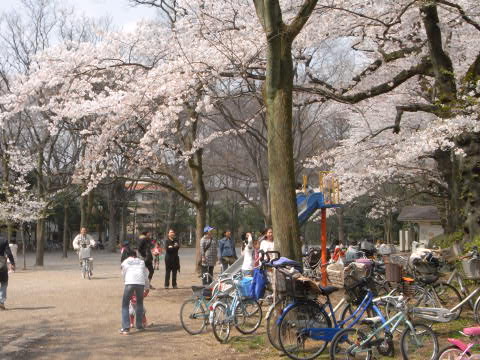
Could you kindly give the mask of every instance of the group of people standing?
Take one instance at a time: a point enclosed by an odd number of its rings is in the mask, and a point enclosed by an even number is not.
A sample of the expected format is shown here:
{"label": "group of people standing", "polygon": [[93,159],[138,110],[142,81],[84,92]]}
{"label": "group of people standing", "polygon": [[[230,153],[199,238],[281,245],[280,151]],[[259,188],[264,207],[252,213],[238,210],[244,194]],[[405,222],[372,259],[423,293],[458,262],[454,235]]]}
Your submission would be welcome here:
{"label": "group of people standing", "polygon": [[[207,225],[204,229],[204,234],[200,242],[200,249],[202,273],[202,282],[205,286],[213,281],[213,271],[216,264],[220,264],[223,272],[238,259],[233,238],[230,230],[225,231],[222,238],[218,242],[213,239],[213,232],[214,228]],[[242,235],[242,244],[241,251],[244,258],[242,266],[242,270],[245,274],[249,275],[253,274],[253,270],[258,264],[260,250],[265,252],[274,250],[273,233],[272,228],[267,228],[256,240],[253,233],[246,233]]]}

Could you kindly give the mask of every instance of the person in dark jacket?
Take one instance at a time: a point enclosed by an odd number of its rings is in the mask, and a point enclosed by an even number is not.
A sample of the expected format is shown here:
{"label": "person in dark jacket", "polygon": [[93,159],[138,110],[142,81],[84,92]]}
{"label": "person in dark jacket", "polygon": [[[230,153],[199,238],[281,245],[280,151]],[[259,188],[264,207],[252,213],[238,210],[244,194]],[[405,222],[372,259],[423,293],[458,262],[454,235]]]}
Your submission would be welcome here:
{"label": "person in dark jacket", "polygon": [[168,232],[166,241],[165,246],[165,264],[166,268],[165,275],[165,288],[168,289],[170,284],[170,273],[172,280],[172,286],[175,290],[177,287],[177,271],[180,272],[180,263],[178,253],[180,245],[178,241],[175,238],[175,232],[172,228]]}
{"label": "person in dark jacket", "polygon": [[232,231],[228,230],[223,233],[223,238],[219,240],[218,245],[218,257],[221,262],[222,266],[222,273],[237,260],[236,250],[235,247],[235,243],[231,236],[231,232]]}
{"label": "person in dark jacket", "polygon": [[145,265],[149,272],[148,278],[150,283],[150,289],[156,289],[151,285],[151,281],[153,277],[154,272],[153,261],[153,256],[151,251],[152,249],[152,241],[150,237],[150,232],[144,232],[139,236],[138,251],[139,256],[145,261]]}
{"label": "person in dark jacket", "polygon": [[1,257],[0,264],[0,310],[5,310],[5,302],[7,297],[8,277],[8,269],[6,259],[7,256],[10,262],[12,271],[16,270],[15,269],[15,261],[7,240],[0,238],[0,259]]}

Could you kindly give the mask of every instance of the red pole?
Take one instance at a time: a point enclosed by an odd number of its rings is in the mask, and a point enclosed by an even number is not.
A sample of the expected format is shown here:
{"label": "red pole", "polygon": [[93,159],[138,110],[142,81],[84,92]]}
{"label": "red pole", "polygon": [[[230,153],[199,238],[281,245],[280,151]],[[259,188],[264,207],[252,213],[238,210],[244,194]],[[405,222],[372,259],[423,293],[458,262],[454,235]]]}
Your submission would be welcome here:
{"label": "red pole", "polygon": [[326,223],[326,208],[322,208],[321,211],[321,235],[322,257],[322,269],[321,267],[322,275],[322,286],[327,286],[327,274],[326,270],[327,262],[327,237],[326,228],[327,230]]}

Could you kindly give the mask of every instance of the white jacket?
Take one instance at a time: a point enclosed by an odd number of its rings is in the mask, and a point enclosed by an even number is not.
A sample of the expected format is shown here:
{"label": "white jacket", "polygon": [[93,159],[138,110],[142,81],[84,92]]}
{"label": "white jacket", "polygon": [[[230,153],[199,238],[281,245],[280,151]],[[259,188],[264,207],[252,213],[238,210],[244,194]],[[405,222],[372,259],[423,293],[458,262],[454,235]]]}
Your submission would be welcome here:
{"label": "white jacket", "polygon": [[122,273],[125,285],[144,285],[146,290],[149,288],[148,271],[143,260],[135,257],[129,257],[123,261],[121,265]]}
{"label": "white jacket", "polygon": [[[74,250],[79,250],[79,258],[81,259],[86,258],[90,258],[91,256],[91,247],[94,247],[96,243],[95,242],[93,238],[88,234],[85,235],[79,234],[74,238],[73,243],[73,245],[72,243]],[[84,248],[80,245],[84,244],[88,245],[90,245]]]}

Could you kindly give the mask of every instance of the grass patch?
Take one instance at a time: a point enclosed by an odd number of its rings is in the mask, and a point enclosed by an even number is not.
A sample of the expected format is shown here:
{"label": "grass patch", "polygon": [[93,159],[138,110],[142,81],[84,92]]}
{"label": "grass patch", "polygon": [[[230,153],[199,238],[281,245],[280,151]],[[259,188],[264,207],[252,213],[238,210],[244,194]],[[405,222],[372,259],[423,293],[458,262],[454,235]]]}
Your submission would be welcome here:
{"label": "grass patch", "polygon": [[254,335],[248,335],[236,336],[232,337],[229,342],[232,347],[238,352],[242,353],[243,352],[249,352],[253,350],[263,350],[267,346],[266,341],[265,335],[258,335],[252,334]]}

